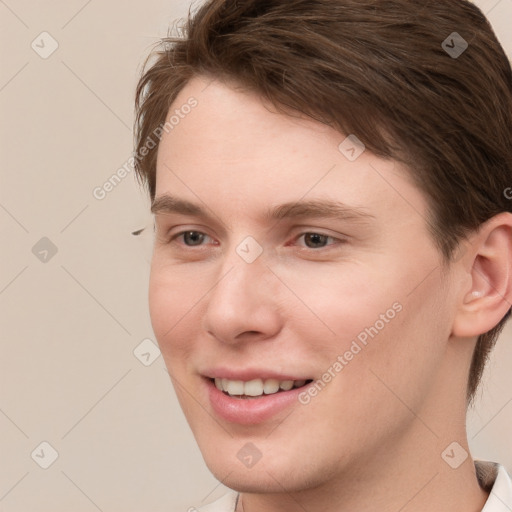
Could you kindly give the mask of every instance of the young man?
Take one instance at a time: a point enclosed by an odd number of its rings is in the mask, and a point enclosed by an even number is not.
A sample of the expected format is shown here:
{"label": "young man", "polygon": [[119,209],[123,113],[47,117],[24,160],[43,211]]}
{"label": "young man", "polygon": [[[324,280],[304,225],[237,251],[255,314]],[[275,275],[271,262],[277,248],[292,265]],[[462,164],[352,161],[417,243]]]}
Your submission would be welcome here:
{"label": "young man", "polygon": [[503,466],[471,460],[465,428],[466,410],[474,395],[489,352],[510,310],[512,298],[512,201],[512,73],[508,60],[481,12],[468,1],[362,0],[209,0],[190,19],[183,38],[169,38],[142,77],[137,92],[137,172],[150,194],[156,230],[149,294],[152,325],[183,410],[211,472],[234,492],[201,510],[210,512],[479,511],[512,511],[512,484]]}

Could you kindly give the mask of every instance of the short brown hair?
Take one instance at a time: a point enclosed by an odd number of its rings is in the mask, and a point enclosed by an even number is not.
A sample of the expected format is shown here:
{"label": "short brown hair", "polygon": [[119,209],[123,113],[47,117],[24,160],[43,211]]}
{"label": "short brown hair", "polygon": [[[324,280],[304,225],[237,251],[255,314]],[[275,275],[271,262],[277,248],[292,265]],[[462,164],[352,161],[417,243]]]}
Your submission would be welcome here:
{"label": "short brown hair", "polygon": [[[451,260],[459,241],[493,216],[503,211],[511,211],[511,201],[504,192],[512,183],[512,73],[510,64],[487,19],[475,5],[465,0],[426,1],[422,0],[207,0],[186,22],[181,35],[163,38],[160,49],[148,57],[136,91],[135,168],[138,178],[148,189],[151,199],[155,198],[157,145],[148,151],[143,149],[164,124],[170,106],[191,78],[198,75],[234,82],[268,100],[282,113],[298,112],[331,126],[346,134],[355,134],[376,156],[395,159],[407,164],[411,177],[427,198],[429,207],[428,227],[446,262]],[[467,393],[469,402],[473,399],[488,356],[509,314],[493,329],[479,337],[471,365]]]}

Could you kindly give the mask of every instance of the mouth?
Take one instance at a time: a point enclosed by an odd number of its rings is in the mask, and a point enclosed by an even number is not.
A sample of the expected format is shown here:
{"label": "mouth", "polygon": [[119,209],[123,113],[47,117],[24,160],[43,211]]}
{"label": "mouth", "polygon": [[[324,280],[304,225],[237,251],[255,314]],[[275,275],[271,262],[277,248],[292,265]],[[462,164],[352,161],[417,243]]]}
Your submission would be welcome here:
{"label": "mouth", "polygon": [[300,395],[312,383],[313,379],[282,380],[271,378],[253,378],[249,380],[233,380],[219,377],[215,378],[204,376],[205,390],[212,412],[219,418],[230,423],[254,427],[259,424],[264,424],[279,414],[283,414],[291,408],[301,406]]}
{"label": "mouth", "polygon": [[214,384],[217,389],[227,396],[238,399],[257,399],[269,395],[273,395],[304,387],[311,383],[314,379],[298,380],[284,380],[280,381],[276,379],[253,379],[248,381],[236,380],[232,380],[225,378],[210,378],[209,380]]}

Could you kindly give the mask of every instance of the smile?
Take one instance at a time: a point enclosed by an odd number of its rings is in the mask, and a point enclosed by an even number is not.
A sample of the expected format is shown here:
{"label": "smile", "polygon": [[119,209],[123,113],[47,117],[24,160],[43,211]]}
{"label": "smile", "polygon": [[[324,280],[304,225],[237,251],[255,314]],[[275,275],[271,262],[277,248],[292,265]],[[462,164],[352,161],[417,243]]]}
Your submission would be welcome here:
{"label": "smile", "polygon": [[271,378],[253,378],[249,380],[233,380],[220,377],[203,378],[207,400],[214,415],[227,422],[241,425],[252,426],[264,423],[291,408],[300,406],[299,395],[314,381],[310,379],[293,380],[289,379],[283,380]]}
{"label": "smile", "polygon": [[231,380],[224,378],[215,378],[214,381],[216,388],[231,397],[236,397],[240,399],[248,399],[260,397],[264,395],[270,395],[285,391],[289,391],[294,388],[301,388],[312,380],[286,380],[280,381],[276,379],[255,379],[247,381],[237,380]]}

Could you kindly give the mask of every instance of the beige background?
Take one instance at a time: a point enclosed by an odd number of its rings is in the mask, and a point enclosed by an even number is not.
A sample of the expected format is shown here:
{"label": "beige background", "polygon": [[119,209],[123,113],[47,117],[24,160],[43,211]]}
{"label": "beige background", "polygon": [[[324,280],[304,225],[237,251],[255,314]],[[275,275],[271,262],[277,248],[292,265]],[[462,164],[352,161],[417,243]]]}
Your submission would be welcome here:
{"label": "beige background", "polygon": [[[141,64],[152,43],[165,34],[171,21],[186,15],[190,1],[133,0],[122,2],[0,0],[1,67],[0,71],[1,157],[0,220],[2,243],[0,275],[1,346],[0,375],[0,512],[184,511],[219,496],[224,491],[207,470],[176,401],[165,366],[154,345],[143,345],[138,351],[151,354],[138,357],[133,352],[145,339],[153,339],[148,313],[147,296],[151,237],[132,237],[130,232],[149,223],[148,203],[131,173],[101,200],[92,195],[129,159],[132,149],[133,94]],[[468,417],[471,444],[475,457],[500,461],[512,471],[512,377],[512,327],[501,338],[486,376],[485,398]],[[512,56],[512,0],[478,2],[488,15],[508,53]],[[51,461],[51,449],[40,443],[49,442],[59,456],[47,470],[39,466]],[[58,42],[58,47],[51,56],[43,57]]]}

